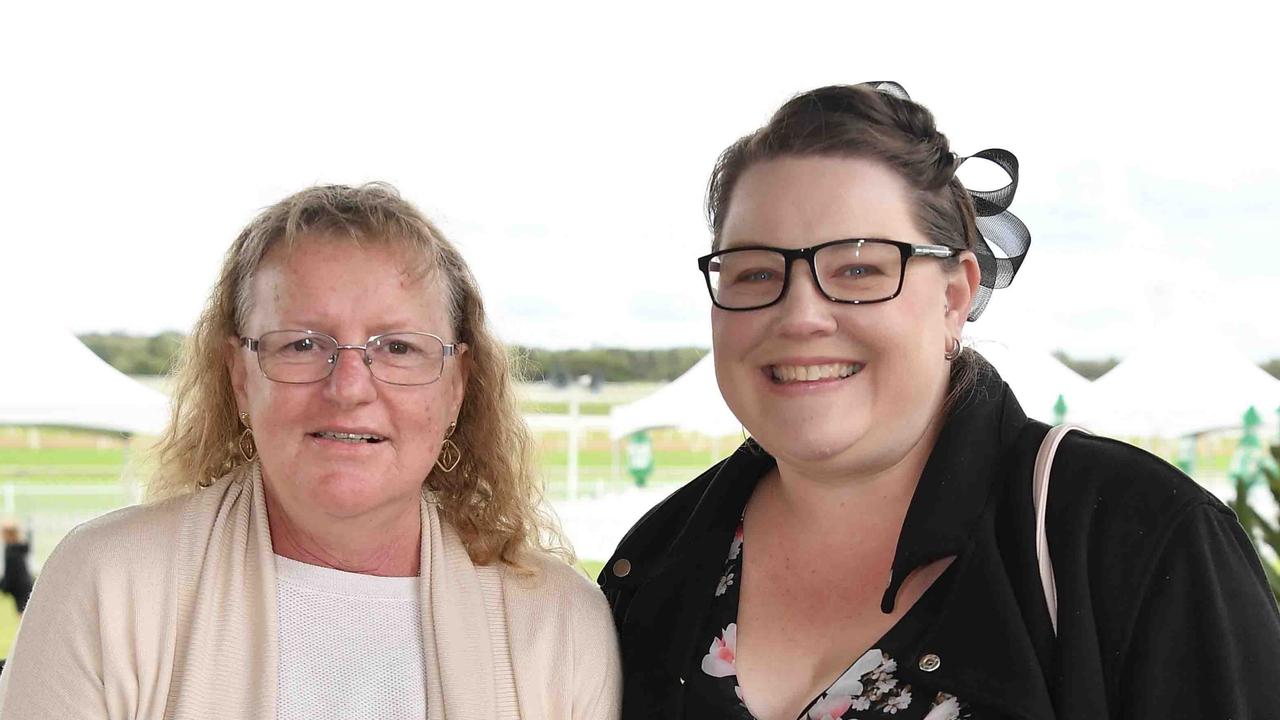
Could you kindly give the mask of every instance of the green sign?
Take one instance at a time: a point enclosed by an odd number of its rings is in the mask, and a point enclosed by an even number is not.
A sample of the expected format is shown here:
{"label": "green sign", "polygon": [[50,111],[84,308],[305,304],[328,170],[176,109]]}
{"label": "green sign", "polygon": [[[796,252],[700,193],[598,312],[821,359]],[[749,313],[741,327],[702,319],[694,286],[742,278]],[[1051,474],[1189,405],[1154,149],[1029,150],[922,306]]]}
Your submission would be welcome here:
{"label": "green sign", "polygon": [[1197,438],[1193,435],[1187,435],[1180,438],[1179,443],[1179,451],[1174,464],[1183,472],[1189,476],[1195,475],[1195,462],[1197,455]]}
{"label": "green sign", "polygon": [[1059,394],[1053,408],[1054,425],[1058,425],[1064,423],[1068,412],[1068,407],[1064,395]]}
{"label": "green sign", "polygon": [[1262,445],[1257,435],[1257,430],[1261,423],[1261,417],[1254,407],[1250,407],[1243,417],[1243,432],[1238,446],[1231,460],[1228,475],[1233,481],[1244,484],[1247,489],[1260,483],[1263,479],[1262,468],[1271,466],[1274,462],[1263,450]]}
{"label": "green sign", "polygon": [[632,475],[638,487],[644,487],[649,476],[653,471],[655,464],[651,438],[646,430],[633,433],[629,438],[626,450],[628,470]]}

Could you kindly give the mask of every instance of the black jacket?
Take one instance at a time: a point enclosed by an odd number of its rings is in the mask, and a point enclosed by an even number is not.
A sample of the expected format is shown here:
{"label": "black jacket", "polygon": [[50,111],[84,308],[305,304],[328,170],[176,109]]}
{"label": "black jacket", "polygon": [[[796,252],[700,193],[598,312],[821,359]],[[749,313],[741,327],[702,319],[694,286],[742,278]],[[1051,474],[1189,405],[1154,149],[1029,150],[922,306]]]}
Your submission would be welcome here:
{"label": "black jacket", "polygon": [[[1186,476],[1154,456],[1118,441],[1070,433],[1060,446],[1051,477],[1047,529],[1059,595],[1059,634],[1053,634],[1035,556],[1031,482],[1035,456],[1048,426],[1028,419],[1003,381],[990,371],[946,422],[906,513],[890,578],[868,578],[868,582],[888,585],[883,604],[892,609],[900,584],[912,570],[939,558],[956,555],[948,596],[909,657],[900,657],[898,676],[907,683],[928,683],[967,701],[978,719],[1222,718],[1236,720],[1280,720],[1280,616],[1252,546],[1230,510]],[[600,576],[620,633],[624,670],[624,720],[683,718],[683,681],[707,649],[696,645],[736,523],[758,479],[775,461],[750,443],[655,506],[626,536]],[[927,677],[917,663],[929,653],[942,661]]]}

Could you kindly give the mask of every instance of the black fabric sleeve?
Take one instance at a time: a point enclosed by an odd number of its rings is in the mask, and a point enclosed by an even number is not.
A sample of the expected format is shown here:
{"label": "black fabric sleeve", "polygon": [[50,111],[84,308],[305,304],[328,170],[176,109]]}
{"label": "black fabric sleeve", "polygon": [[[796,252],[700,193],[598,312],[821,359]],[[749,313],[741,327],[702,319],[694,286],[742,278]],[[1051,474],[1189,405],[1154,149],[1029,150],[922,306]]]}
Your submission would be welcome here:
{"label": "black fabric sleeve", "polygon": [[1254,549],[1233,514],[1222,507],[1206,503],[1190,507],[1172,529],[1146,583],[1129,641],[1119,684],[1116,718],[1179,718],[1247,720],[1274,720],[1280,717],[1280,614]]}

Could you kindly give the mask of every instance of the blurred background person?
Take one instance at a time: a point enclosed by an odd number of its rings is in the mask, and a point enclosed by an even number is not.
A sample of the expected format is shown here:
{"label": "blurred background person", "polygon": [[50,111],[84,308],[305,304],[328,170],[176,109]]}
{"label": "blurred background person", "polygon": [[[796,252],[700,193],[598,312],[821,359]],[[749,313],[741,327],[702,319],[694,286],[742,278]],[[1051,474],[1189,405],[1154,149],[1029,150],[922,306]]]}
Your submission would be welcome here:
{"label": "blurred background person", "polygon": [[528,432],[518,413],[506,353],[490,330],[475,281],[455,246],[388,185],[311,187],[264,210],[233,243],[202,316],[187,341],[176,380],[173,421],[161,441],[149,504],[116,512],[77,528],[47,560],[0,685],[0,714],[7,718],[200,718],[435,717],[610,718],[618,712],[618,661],[613,626],[603,597],[576,569],[542,510]]}
{"label": "blurred background person", "polygon": [[29,531],[24,537],[22,530],[16,521],[8,520],[0,528],[0,536],[4,544],[4,571],[0,579],[0,591],[12,596],[19,615],[24,612],[32,589],[34,580],[30,571],[28,557],[30,553],[31,539]]}

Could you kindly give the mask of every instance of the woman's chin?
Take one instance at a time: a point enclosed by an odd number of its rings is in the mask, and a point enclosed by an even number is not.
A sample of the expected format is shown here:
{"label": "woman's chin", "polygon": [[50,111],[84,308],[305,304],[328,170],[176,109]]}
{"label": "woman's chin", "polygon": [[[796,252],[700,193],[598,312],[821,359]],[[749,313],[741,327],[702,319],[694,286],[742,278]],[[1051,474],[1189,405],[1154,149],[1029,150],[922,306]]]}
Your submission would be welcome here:
{"label": "woman's chin", "polygon": [[861,421],[848,411],[827,413],[822,417],[815,417],[812,413],[802,417],[789,418],[775,416],[773,421],[765,424],[752,434],[764,448],[776,457],[809,464],[833,461],[845,455],[865,438],[868,429],[866,421]]}
{"label": "woman's chin", "polygon": [[417,503],[417,499],[408,493],[397,493],[385,485],[385,478],[376,478],[360,475],[342,474],[322,476],[306,483],[304,493],[310,503],[325,515],[336,518],[354,518],[366,515],[377,510],[403,502],[406,506]]}
{"label": "woman's chin", "polygon": [[848,436],[818,437],[812,434],[798,435],[788,433],[773,437],[757,438],[761,445],[774,456],[784,462],[807,465],[826,465],[839,462],[856,443],[856,439]]}

